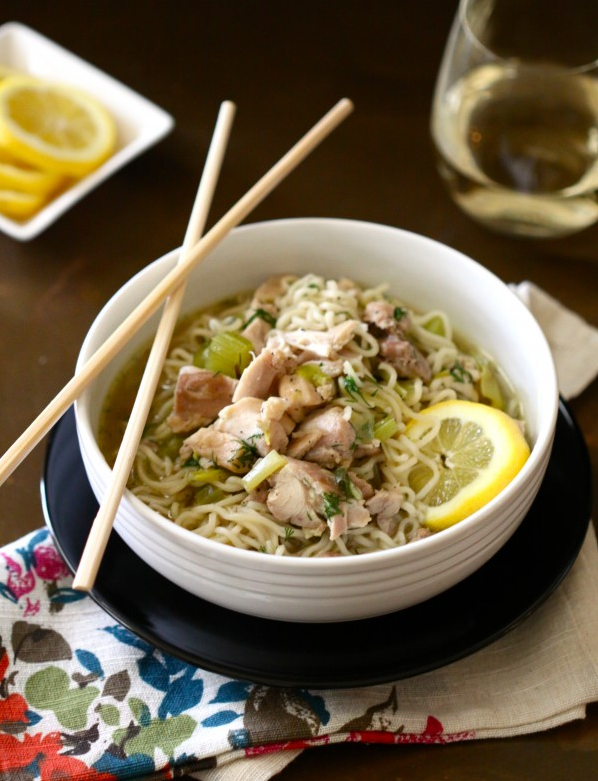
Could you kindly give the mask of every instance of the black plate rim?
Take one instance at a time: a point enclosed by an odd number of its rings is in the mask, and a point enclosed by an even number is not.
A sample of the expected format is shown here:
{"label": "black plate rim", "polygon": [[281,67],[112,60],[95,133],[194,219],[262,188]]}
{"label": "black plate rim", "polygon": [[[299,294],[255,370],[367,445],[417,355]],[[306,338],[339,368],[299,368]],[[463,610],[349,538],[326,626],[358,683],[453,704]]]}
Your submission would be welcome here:
{"label": "black plate rim", "polygon": [[[457,661],[474,653],[491,644],[524,622],[559,586],[573,565],[585,538],[591,515],[591,476],[589,456],[583,436],[568,404],[561,398],[559,405],[559,424],[564,427],[571,438],[580,462],[579,481],[585,501],[578,515],[586,520],[579,521],[566,558],[559,570],[549,576],[549,583],[539,590],[534,598],[527,601],[524,608],[513,612],[508,619],[497,624],[495,628],[464,647],[443,654],[441,658],[415,660],[405,669],[369,669],[366,674],[357,672],[351,677],[342,674],[336,678],[328,673],[325,678],[316,673],[300,674],[284,669],[266,669],[246,659],[232,663],[208,656],[198,651],[190,653],[165,637],[157,635],[126,615],[112,600],[106,598],[101,588],[96,585],[90,593],[91,598],[111,617],[151,645],[184,661],[211,672],[264,685],[302,687],[315,689],[328,688],[348,688],[381,684],[426,673]],[[43,514],[58,549],[73,574],[79,562],[72,557],[56,528],[48,502],[48,483],[54,443],[63,419],[55,427],[49,435],[43,472],[40,484]],[[275,625],[282,629],[287,623],[241,615],[227,609],[209,606],[221,612],[226,619],[248,621],[257,628],[261,625]],[[357,629],[383,621],[391,621],[396,617],[400,618],[406,611],[370,619],[342,623]],[[148,566],[122,543],[131,559],[143,567]],[[302,624],[307,630],[319,631],[323,624]],[[191,597],[200,605],[206,603],[198,597]],[[416,612],[422,605],[407,609]],[[181,590],[173,584],[167,584],[174,589]],[[337,628],[339,624],[324,625]],[[299,625],[292,624],[293,631]],[[162,577],[155,573],[157,579]]]}

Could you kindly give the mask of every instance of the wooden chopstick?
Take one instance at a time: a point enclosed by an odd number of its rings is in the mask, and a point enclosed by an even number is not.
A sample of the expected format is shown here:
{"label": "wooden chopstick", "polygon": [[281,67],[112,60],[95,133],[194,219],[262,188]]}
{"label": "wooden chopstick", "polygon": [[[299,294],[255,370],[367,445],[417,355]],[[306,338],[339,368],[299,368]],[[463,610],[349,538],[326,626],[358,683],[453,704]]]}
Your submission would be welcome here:
{"label": "wooden chopstick", "polygon": [[[105,493],[89,533],[73,582],[73,588],[88,591],[92,588],[106,547],[113,524],[135,457],[180,311],[186,287],[184,282],[166,301],[135,400]],[[233,103],[226,101],[221,106],[178,261],[181,265],[193,247],[199,240],[204,230],[223,160],[236,108]]]}
{"label": "wooden chopstick", "polygon": [[146,321],[156,312],[160,305],[187,277],[190,273],[226,236],[240,222],[352,112],[354,106],[349,99],[342,99],[325,114],[200,240],[181,264],[177,264],[133,311],[54,398],[0,459],[0,485],[5,481],[88,385],[102,370]]}

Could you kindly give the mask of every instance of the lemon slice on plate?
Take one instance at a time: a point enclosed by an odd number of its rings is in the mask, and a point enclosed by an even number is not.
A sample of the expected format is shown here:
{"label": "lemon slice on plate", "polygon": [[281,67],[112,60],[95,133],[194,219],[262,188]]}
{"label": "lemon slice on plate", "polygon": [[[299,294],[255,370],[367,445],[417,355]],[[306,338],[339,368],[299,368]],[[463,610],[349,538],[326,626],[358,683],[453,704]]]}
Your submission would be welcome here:
{"label": "lemon slice on plate", "polygon": [[93,97],[84,92],[68,86],[50,83],[24,76],[8,76],[0,81],[0,147],[17,158],[31,165],[63,175],[82,176],[99,166],[114,151],[116,136],[115,123],[109,112]]}
{"label": "lemon slice on plate", "polygon": [[0,189],[11,189],[34,194],[47,194],[53,191],[64,181],[64,177],[59,174],[45,170],[37,169],[4,158],[0,154]]}
{"label": "lemon slice on plate", "polygon": [[433,405],[422,412],[420,416],[409,423],[404,433],[419,446],[422,453],[436,467],[438,478],[434,480],[435,470],[429,465],[420,463],[412,469],[409,475],[409,483],[427,509],[425,525],[433,531],[440,531],[464,519],[493,499],[517,474],[529,456],[530,449],[518,423],[504,412],[484,404],[459,400],[451,400]]}
{"label": "lemon slice on plate", "polygon": [[4,189],[0,189],[0,212],[6,216],[19,220],[25,220],[29,218],[42,207],[45,202],[45,198],[43,194],[37,193],[28,193],[16,190]]}

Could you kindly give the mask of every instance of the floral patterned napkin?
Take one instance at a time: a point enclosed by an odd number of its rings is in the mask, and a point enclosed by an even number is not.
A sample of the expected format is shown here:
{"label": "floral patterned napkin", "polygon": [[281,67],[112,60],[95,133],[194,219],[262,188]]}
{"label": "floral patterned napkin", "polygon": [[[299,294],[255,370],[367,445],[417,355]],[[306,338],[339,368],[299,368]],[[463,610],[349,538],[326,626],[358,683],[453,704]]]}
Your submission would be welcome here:
{"label": "floral patterned napkin", "polygon": [[[267,781],[306,747],[342,742],[403,743],[444,743],[482,738],[503,737],[547,729],[584,716],[586,703],[598,700],[598,546],[591,526],[579,557],[563,583],[541,608],[506,636],[468,658],[429,673],[395,683],[345,690],[278,689],[207,672],[163,653],[116,623],[87,596],[71,588],[72,580],[46,529],[36,531],[0,550],[0,778],[10,781],[52,781],[58,778],[91,781],[174,778],[185,775],[208,781]],[[594,362],[593,377],[598,356],[592,348],[585,363]]]}
{"label": "floral patterned napkin", "polygon": [[440,743],[520,734],[546,729],[584,716],[586,703],[598,699],[598,551],[592,528],[574,567],[556,593],[524,624],[482,651],[442,669],[399,682],[356,689],[326,691],[267,687],[210,673],[164,654],[116,623],[86,595],[71,589],[71,578],[57,552],[48,531],[43,528],[0,551],[4,567],[0,588],[0,778],[17,781],[51,780],[57,778],[96,781],[112,779],[171,778],[190,773],[206,781],[269,778],[304,748],[337,742]]}

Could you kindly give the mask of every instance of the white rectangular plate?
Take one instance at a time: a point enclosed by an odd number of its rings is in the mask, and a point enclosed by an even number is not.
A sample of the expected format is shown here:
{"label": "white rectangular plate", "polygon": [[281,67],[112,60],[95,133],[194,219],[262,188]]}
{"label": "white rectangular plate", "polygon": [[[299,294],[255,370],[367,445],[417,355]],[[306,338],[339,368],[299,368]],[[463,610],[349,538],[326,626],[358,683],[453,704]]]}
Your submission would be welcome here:
{"label": "white rectangular plate", "polygon": [[116,121],[118,135],[116,151],[103,165],[59,195],[27,221],[19,222],[0,214],[0,230],[18,240],[27,241],[38,235],[100,183],[157,142],[172,130],[174,123],[172,116],[131,89],[37,32],[19,23],[12,22],[0,26],[0,65],[34,76],[79,87],[96,97],[111,113]]}

